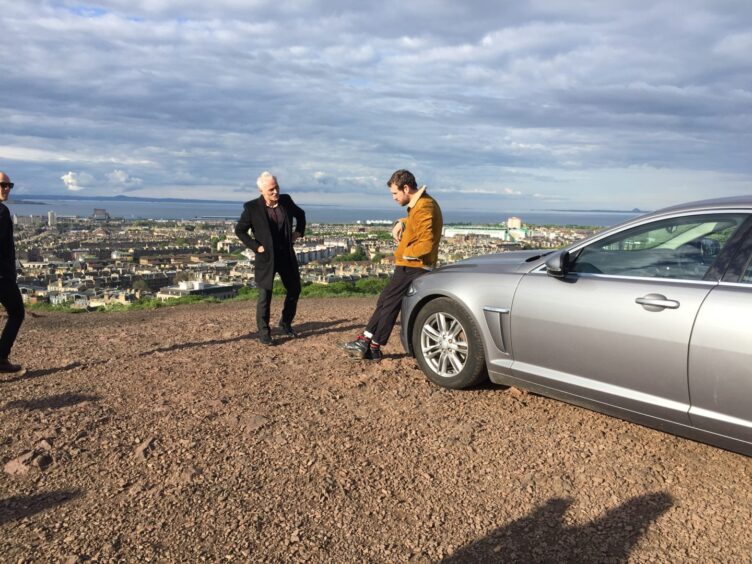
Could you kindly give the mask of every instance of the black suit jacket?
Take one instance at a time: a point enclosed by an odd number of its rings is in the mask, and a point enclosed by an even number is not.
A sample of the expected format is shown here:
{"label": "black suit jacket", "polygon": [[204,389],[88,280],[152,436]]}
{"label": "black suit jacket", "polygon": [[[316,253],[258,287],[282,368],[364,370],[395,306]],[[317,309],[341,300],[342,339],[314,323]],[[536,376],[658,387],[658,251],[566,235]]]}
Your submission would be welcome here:
{"label": "black suit jacket", "polygon": [[[235,233],[242,242],[255,253],[254,261],[256,283],[258,287],[270,289],[273,285],[273,281],[275,270],[274,244],[264,199],[260,197],[245,203],[243,212],[235,228]],[[304,211],[296,205],[290,196],[286,194],[279,194],[279,205],[285,212],[283,229],[290,247],[288,255],[291,264],[285,266],[292,268],[294,272],[298,274],[298,267],[292,243],[292,231],[298,232],[302,237],[305,233],[306,220]],[[264,253],[257,253],[259,246],[264,246]],[[293,230],[293,218],[296,224]],[[250,229],[253,236],[248,233]]]}
{"label": "black suit jacket", "polygon": [[16,281],[16,258],[13,231],[14,233],[12,218],[8,209],[4,204],[0,203],[0,279]]}

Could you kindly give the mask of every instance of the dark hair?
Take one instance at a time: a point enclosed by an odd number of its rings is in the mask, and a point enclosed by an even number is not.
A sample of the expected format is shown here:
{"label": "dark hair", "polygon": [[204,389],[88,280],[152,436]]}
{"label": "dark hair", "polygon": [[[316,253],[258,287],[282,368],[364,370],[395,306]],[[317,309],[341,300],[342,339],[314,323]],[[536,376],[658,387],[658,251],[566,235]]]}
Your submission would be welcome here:
{"label": "dark hair", "polygon": [[387,183],[387,186],[391,187],[392,184],[396,184],[399,189],[402,189],[406,185],[410,187],[413,190],[417,189],[417,184],[414,175],[409,171],[405,169],[401,169],[394,172],[391,177]]}

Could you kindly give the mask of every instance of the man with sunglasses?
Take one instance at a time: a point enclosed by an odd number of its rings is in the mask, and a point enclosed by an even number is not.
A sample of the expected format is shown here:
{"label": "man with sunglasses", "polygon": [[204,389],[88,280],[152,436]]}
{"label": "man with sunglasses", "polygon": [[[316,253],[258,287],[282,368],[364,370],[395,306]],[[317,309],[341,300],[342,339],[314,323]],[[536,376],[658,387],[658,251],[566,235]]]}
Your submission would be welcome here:
{"label": "man with sunglasses", "polygon": [[0,337],[0,373],[17,372],[22,371],[22,366],[10,362],[9,358],[11,350],[25,316],[25,311],[20,291],[17,282],[15,246],[13,236],[13,222],[8,208],[2,203],[8,199],[10,192],[14,185],[6,173],[0,171],[0,302],[5,308],[7,312],[7,321]]}

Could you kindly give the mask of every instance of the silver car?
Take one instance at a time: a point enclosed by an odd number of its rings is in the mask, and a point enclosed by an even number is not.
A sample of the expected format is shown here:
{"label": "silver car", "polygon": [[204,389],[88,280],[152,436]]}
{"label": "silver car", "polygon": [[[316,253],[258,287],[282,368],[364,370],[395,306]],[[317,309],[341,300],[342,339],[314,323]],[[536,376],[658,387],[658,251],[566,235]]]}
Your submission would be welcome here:
{"label": "silver car", "polygon": [[752,456],[752,196],[703,201],[668,208],[639,217],[555,252],[523,251],[478,257],[442,267],[414,281],[403,302],[401,340],[432,382],[448,388],[466,388],[489,378],[495,384],[510,385]]}

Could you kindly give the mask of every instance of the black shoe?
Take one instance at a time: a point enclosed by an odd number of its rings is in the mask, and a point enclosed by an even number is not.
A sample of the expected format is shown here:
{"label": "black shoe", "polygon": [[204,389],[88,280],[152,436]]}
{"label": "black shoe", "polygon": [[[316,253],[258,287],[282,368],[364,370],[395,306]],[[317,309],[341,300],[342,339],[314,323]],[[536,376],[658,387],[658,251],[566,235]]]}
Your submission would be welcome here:
{"label": "black shoe", "polygon": [[261,332],[259,336],[259,341],[263,344],[267,346],[270,346],[274,344],[274,343],[271,336],[269,332]]}
{"label": "black shoe", "polygon": [[20,365],[11,363],[7,358],[5,359],[0,359],[0,373],[13,373],[21,371],[24,368]]}
{"label": "black shoe", "polygon": [[364,359],[368,360],[377,361],[381,361],[383,357],[380,347],[369,347],[369,348]]}
{"label": "black shoe", "polygon": [[369,342],[363,339],[357,339],[350,342],[345,343],[343,347],[351,357],[365,359],[370,350]]}
{"label": "black shoe", "polygon": [[293,329],[290,323],[280,322],[278,326],[279,330],[285,335],[290,338],[296,338],[298,335]]}

